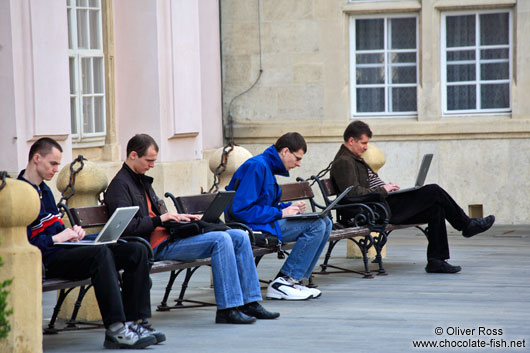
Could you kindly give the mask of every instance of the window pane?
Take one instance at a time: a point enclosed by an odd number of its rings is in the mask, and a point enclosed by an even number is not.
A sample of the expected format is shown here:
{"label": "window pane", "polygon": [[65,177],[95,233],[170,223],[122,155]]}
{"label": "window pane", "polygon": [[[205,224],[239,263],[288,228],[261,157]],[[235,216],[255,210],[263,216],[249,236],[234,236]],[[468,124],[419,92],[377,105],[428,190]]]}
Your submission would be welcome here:
{"label": "window pane", "polygon": [[475,67],[474,63],[469,65],[447,65],[447,82],[455,82],[474,81],[476,77],[475,71]]}
{"label": "window pane", "polygon": [[391,49],[416,49],[416,18],[398,18],[390,20],[391,26]]}
{"label": "window pane", "polygon": [[83,132],[86,133],[93,133],[94,131],[93,116],[93,97],[84,97],[83,100]]}
{"label": "window pane", "polygon": [[70,86],[70,93],[72,94],[76,94],[76,86],[75,82],[76,76],[76,71],[75,58],[71,57],[69,59],[69,66]]}
{"label": "window pane", "polygon": [[468,110],[476,108],[476,87],[469,85],[464,85],[460,86],[447,86],[447,110]]}
{"label": "window pane", "polygon": [[95,128],[95,132],[104,132],[104,116],[105,118],[104,109],[104,98],[102,97],[94,97],[95,107],[94,114]]}
{"label": "window pane", "polygon": [[84,10],[78,10],[77,13],[77,30],[78,44],[78,48],[88,49],[88,11]]}
{"label": "window pane", "polygon": [[101,47],[101,40],[100,42],[101,33],[99,23],[100,12],[96,10],[91,10],[90,12],[89,10],[90,20],[90,48],[93,49],[100,49]]}
{"label": "window pane", "polygon": [[88,0],[77,0],[77,6],[82,6],[86,7],[88,4]]}
{"label": "window pane", "polygon": [[475,46],[475,15],[468,15],[464,16],[446,16],[446,45],[449,49],[451,47],[470,46]]}
{"label": "window pane", "polygon": [[480,51],[480,58],[483,59],[508,59],[509,57],[509,49],[486,49]]}
{"label": "window pane", "polygon": [[357,64],[381,63],[383,63],[384,58],[384,54],[380,53],[382,54],[357,54],[356,56],[356,60]]}
{"label": "window pane", "polygon": [[416,87],[401,87],[397,88],[392,88],[392,112],[411,112],[417,110],[417,104]]}
{"label": "window pane", "polygon": [[447,61],[460,61],[471,60],[475,60],[475,51],[473,50],[465,50],[463,51],[451,51],[447,52]]}
{"label": "window pane", "polygon": [[486,14],[480,15],[480,41],[481,45],[490,45],[509,44],[509,17],[508,13],[499,13],[497,14]]}
{"label": "window pane", "polygon": [[500,80],[509,78],[509,66],[508,62],[504,63],[499,63],[481,64],[481,80]]}
{"label": "window pane", "polygon": [[71,124],[72,134],[78,134],[77,119],[77,112],[76,97],[72,97],[70,98],[71,118]]}
{"label": "window pane", "polygon": [[357,68],[357,77],[356,84],[380,84],[384,83],[385,78],[384,77],[384,67],[377,67],[375,68]]}
{"label": "window pane", "polygon": [[71,9],[67,9],[67,13],[68,31],[68,43],[69,49],[73,49],[74,47],[72,35],[72,31],[71,16]]}
{"label": "window pane", "polygon": [[485,85],[481,85],[481,109],[502,108],[509,108],[509,84],[487,84]]}
{"label": "window pane", "polygon": [[82,88],[83,86],[82,94],[88,94],[93,93],[92,79],[91,66],[91,58],[82,58],[81,60],[82,72]]}
{"label": "window pane", "polygon": [[414,66],[404,66],[402,67],[393,67],[392,70],[392,83],[416,83],[416,67]]}
{"label": "window pane", "polygon": [[391,53],[392,63],[416,63],[416,53]]}
{"label": "window pane", "polygon": [[357,112],[385,112],[384,88],[357,88]]}
{"label": "window pane", "polygon": [[384,19],[367,19],[365,20],[356,20],[356,50],[363,50],[384,49]]}
{"label": "window pane", "polygon": [[92,7],[97,7],[101,6],[99,4],[99,0],[89,0],[89,6]]}
{"label": "window pane", "polygon": [[94,93],[104,93],[104,80],[103,63],[103,59],[101,58],[93,58],[93,71],[94,89]]}

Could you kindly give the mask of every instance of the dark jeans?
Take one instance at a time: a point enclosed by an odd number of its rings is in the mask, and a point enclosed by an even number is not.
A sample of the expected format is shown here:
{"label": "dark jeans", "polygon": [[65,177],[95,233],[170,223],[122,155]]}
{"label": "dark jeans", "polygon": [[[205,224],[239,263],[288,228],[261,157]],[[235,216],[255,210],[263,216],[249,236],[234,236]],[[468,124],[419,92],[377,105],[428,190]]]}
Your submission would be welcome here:
{"label": "dark jeans", "polygon": [[449,258],[449,249],[445,219],[457,230],[462,231],[468,224],[470,219],[446,191],[436,184],[431,184],[413,191],[393,195],[390,193],[386,200],[389,204],[392,215],[389,223],[396,224],[428,223],[428,232],[427,236],[428,240],[427,255],[428,260],[433,259],[438,259],[445,260]]}
{"label": "dark jeans", "polygon": [[[55,255],[47,267],[47,276],[64,278],[73,280],[78,279],[91,278],[99,308],[106,328],[113,323],[145,319],[151,317],[150,300],[150,285],[147,249],[140,243],[121,243],[109,246],[81,246],[65,249]],[[121,292],[117,270],[123,269]]]}

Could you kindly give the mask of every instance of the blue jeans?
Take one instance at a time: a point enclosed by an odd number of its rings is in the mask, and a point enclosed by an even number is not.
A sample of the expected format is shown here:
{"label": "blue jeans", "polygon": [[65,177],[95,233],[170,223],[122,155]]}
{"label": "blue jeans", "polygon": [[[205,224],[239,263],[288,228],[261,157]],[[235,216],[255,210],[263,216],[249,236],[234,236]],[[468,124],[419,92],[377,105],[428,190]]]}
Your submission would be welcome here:
{"label": "blue jeans", "polygon": [[211,257],[211,261],[214,285],[214,293],[218,309],[234,308],[252,302],[261,300],[260,286],[251,246],[247,233],[241,230],[232,229],[225,231],[216,231],[180,239],[170,242],[167,246],[163,246],[165,242],[154,248],[156,260],[172,260],[191,261]]}
{"label": "blue jeans", "polygon": [[282,242],[289,242],[296,241],[295,245],[280,271],[284,274],[289,276],[297,280],[308,279],[310,276],[328,240],[332,227],[332,221],[327,217],[322,219],[308,220],[290,220],[282,219],[278,221],[282,234]]}

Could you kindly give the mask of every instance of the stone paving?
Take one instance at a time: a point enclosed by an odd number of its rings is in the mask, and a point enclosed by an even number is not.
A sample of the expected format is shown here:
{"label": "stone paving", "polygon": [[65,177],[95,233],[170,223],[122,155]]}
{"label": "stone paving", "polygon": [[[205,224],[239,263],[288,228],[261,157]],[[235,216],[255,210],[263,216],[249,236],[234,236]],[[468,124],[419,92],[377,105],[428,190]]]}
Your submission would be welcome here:
{"label": "stone paving", "polygon": [[[426,239],[418,231],[410,229],[396,232],[391,235],[385,265],[388,275],[368,279],[349,273],[315,276],[315,281],[323,292],[322,298],[303,302],[263,301],[267,309],[281,312],[281,318],[273,321],[259,321],[252,325],[214,325],[215,308],[211,307],[159,312],[154,311],[151,321],[155,327],[166,333],[168,340],[162,344],[148,348],[150,352],[358,352],[473,352],[517,352],[530,351],[530,226],[506,226],[494,226],[486,233],[467,240],[455,233],[450,233],[451,263],[463,266],[463,272],[454,275],[428,274],[424,272]],[[92,352],[103,351],[103,329],[92,329],[44,336],[44,352]],[[190,283],[188,298],[213,301],[209,270],[200,268]],[[341,241],[334,252],[332,263],[358,270],[362,268],[360,259],[345,259],[346,241]],[[279,269],[281,261],[270,255],[262,260],[258,269],[261,279],[271,279]],[[152,295],[153,311],[162,298],[168,273],[154,275]],[[51,314],[55,299],[55,293],[44,293],[43,304],[44,326]],[[446,348],[414,348],[414,341],[427,340]],[[509,348],[512,341],[521,348]],[[477,350],[474,345],[487,345]]]}

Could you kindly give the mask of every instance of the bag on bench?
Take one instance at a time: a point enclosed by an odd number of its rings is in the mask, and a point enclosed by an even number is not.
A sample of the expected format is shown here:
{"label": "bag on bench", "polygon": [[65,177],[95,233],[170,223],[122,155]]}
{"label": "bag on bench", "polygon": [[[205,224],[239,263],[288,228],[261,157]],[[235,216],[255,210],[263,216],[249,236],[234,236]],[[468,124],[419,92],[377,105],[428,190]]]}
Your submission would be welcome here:
{"label": "bag on bench", "polygon": [[189,222],[184,223],[171,221],[172,222],[166,222],[163,224],[167,229],[170,235],[171,240],[177,239],[184,238],[214,231],[225,231],[231,229],[231,228],[224,224],[220,223],[210,223],[200,220]]}
{"label": "bag on bench", "polygon": [[253,234],[253,245],[260,247],[273,248],[277,248],[279,245],[279,241],[278,237],[272,234],[265,232],[258,231],[254,231]]}

